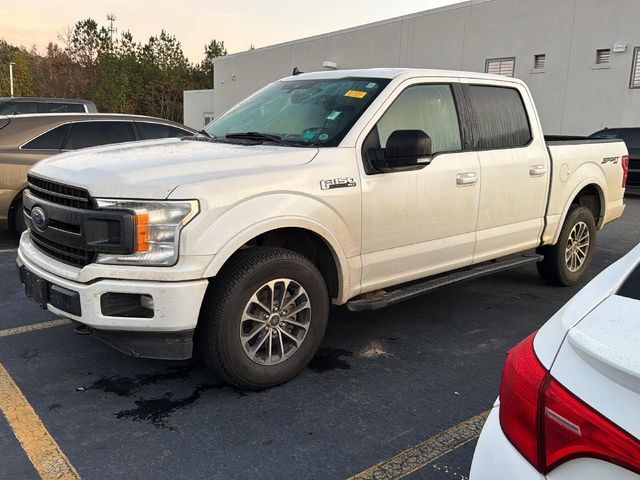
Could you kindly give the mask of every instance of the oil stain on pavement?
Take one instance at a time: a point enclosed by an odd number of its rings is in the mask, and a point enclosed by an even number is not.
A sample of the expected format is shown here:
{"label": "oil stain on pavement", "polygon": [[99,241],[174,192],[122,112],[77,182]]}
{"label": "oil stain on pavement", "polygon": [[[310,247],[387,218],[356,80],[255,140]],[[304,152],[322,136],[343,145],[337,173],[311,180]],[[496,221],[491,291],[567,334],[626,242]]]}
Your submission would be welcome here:
{"label": "oil stain on pavement", "polygon": [[128,419],[140,422],[148,422],[158,427],[162,427],[174,431],[175,427],[170,423],[169,418],[176,410],[182,409],[193,405],[200,397],[203,391],[209,390],[220,386],[221,385],[201,385],[195,388],[192,394],[186,397],[174,399],[172,392],[166,392],[164,396],[159,398],[145,399],[143,398],[135,401],[136,408],[128,410],[124,410],[115,414],[116,418],[121,419]]}
{"label": "oil stain on pavement", "polygon": [[341,358],[354,356],[352,352],[347,350],[337,348],[325,347],[319,350],[309,364],[307,368],[316,373],[322,373],[338,369],[345,370],[350,369],[351,365]]}

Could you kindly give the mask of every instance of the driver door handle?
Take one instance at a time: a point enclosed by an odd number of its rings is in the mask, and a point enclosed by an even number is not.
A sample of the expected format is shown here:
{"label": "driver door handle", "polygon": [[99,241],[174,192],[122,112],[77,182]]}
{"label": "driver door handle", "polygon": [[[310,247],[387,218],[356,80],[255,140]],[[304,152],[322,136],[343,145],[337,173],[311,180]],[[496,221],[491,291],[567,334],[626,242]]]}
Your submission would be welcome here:
{"label": "driver door handle", "polygon": [[476,172],[464,172],[466,173],[461,173],[456,176],[456,182],[457,186],[470,186],[475,185],[478,181],[478,177]]}
{"label": "driver door handle", "polygon": [[538,165],[531,165],[529,170],[530,176],[535,177],[544,175],[546,172],[546,168],[544,165],[540,164]]}

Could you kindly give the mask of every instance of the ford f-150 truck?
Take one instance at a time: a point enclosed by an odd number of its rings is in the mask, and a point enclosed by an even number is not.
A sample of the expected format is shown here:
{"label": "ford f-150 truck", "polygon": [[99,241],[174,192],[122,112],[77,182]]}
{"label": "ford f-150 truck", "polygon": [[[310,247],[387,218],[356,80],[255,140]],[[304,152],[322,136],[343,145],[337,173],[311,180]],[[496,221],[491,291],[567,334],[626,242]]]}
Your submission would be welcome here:
{"label": "ford f-150 truck", "polygon": [[227,381],[242,388],[259,389],[286,381],[302,370],[318,350],[327,324],[330,302],[347,305],[352,310],[376,309],[451,283],[534,261],[542,277],[553,284],[572,285],[579,281],[593,258],[597,230],[622,215],[627,152],[624,142],[613,140],[545,140],[530,92],[520,80],[474,73],[405,69],[372,69],[299,74],[270,84],[216,119],[195,137],[106,146],[62,154],[39,163],[31,169],[23,203],[27,231],[22,235],[17,262],[26,293],[44,308],[70,319],[121,351],[140,357],[178,359],[190,358],[194,350]]}

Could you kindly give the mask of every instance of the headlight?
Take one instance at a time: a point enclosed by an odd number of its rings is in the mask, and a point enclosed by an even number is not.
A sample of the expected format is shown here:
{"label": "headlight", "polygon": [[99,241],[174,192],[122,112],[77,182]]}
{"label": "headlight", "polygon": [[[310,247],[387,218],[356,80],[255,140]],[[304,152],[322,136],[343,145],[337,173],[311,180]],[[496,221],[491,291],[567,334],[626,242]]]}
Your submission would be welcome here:
{"label": "headlight", "polygon": [[147,201],[108,199],[97,199],[97,205],[99,209],[108,209],[127,210],[134,213],[134,254],[99,254],[96,260],[97,263],[154,266],[170,266],[175,264],[178,258],[180,230],[199,213],[199,206],[197,201]]}

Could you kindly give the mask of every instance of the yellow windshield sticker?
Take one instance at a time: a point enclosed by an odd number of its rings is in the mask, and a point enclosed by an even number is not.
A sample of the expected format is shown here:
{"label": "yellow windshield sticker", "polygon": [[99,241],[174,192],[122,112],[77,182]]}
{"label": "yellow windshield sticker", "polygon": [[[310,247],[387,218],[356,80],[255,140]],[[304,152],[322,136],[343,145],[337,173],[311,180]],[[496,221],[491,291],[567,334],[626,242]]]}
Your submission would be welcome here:
{"label": "yellow windshield sticker", "polygon": [[361,99],[365,97],[367,94],[367,92],[363,91],[354,90],[350,90],[346,92],[344,96]]}

